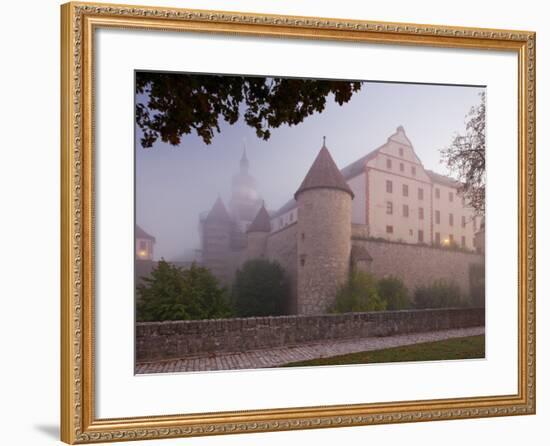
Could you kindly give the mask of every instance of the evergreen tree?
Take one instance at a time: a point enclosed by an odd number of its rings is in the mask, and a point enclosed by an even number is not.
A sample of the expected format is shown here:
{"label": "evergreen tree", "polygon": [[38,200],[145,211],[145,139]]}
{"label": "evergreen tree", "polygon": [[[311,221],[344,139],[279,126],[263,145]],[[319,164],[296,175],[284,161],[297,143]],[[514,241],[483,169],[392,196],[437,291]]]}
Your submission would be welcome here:
{"label": "evergreen tree", "polygon": [[264,316],[269,316],[286,314],[288,306],[289,296],[289,285],[284,270],[278,263],[262,259],[256,259],[245,262],[241,269],[237,271],[232,291],[233,304],[237,315],[241,317]]}
{"label": "evergreen tree", "polygon": [[396,277],[391,276],[380,279],[377,284],[378,288],[378,293],[381,299],[387,303],[386,310],[397,310],[406,309],[411,307],[411,303],[409,298],[408,291],[402,280]]}
{"label": "evergreen tree", "polygon": [[380,296],[378,292],[377,282],[374,276],[365,271],[352,271],[348,282],[340,288],[337,294],[334,305],[329,308],[329,312],[334,313],[360,312],[377,311],[382,311],[386,309],[386,302]]}
{"label": "evergreen tree", "polygon": [[217,280],[207,268],[197,266],[194,262],[189,269],[182,269],[161,259],[155,269],[151,272],[151,276],[143,279],[143,283],[137,286],[137,321],[192,320],[230,317],[231,313],[229,305],[226,299],[226,290],[220,286]]}

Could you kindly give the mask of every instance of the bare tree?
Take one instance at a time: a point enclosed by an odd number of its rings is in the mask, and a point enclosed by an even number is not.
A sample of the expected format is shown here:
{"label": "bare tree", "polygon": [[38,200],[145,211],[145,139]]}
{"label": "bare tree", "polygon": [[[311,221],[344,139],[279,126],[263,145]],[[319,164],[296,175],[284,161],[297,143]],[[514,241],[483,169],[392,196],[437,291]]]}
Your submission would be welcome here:
{"label": "bare tree", "polygon": [[464,196],[468,205],[472,207],[478,215],[483,215],[485,211],[485,185],[486,181],[485,158],[486,141],[485,137],[486,121],[485,92],[480,92],[480,103],[476,106],[472,107],[466,117],[466,131],[464,135],[457,134],[448,147],[440,150],[443,160],[452,173],[456,175],[461,183],[460,191]]}

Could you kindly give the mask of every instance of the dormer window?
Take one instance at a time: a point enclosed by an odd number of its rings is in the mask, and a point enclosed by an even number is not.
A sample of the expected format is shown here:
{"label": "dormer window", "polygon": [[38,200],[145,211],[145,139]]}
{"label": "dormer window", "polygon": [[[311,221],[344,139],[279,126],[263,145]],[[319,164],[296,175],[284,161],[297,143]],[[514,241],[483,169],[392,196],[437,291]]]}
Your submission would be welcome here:
{"label": "dormer window", "polygon": [[415,166],[411,166],[411,172],[414,177],[416,174],[416,168]]}
{"label": "dormer window", "polygon": [[404,156],[404,150],[403,148],[399,148],[399,156],[402,157]]}
{"label": "dormer window", "polygon": [[392,160],[388,158],[386,160],[386,168],[388,169],[392,169]]}

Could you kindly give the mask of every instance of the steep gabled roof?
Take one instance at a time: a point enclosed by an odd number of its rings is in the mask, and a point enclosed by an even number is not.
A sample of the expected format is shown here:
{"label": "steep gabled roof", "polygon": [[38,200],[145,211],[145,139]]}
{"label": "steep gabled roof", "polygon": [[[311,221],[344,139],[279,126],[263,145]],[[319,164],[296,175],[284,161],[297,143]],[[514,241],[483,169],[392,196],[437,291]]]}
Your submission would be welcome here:
{"label": "steep gabled roof", "polygon": [[271,227],[270,218],[268,213],[263,204],[253,221],[249,227],[247,231],[248,233],[255,232],[271,232]]}
{"label": "steep gabled roof", "polygon": [[224,204],[219,196],[216,201],[207,216],[205,221],[213,221],[230,222],[231,219]]}
{"label": "steep gabled roof", "polygon": [[281,207],[278,210],[271,213],[271,218],[274,218],[284,214],[293,209],[297,207],[297,203],[294,197],[288,201]]}
{"label": "steep gabled roof", "polygon": [[352,163],[342,169],[341,172],[344,178],[348,180],[364,172],[366,163],[375,157],[383,146],[376,149]]}
{"label": "steep gabled roof", "polygon": [[406,145],[412,148],[413,147],[411,142],[407,136],[406,134],[403,126],[398,126],[395,133],[391,135],[388,139],[388,141],[391,140],[395,141],[401,144]]}
{"label": "steep gabled roof", "polygon": [[301,193],[307,190],[321,188],[338,189],[350,194],[353,199],[354,195],[347,183],[344,177],[336,165],[330,154],[326,146],[324,144],[309,170],[302,183],[295,194],[295,199]]}
{"label": "steep gabled roof", "polygon": [[135,232],[135,238],[138,239],[145,239],[152,240],[154,244],[156,238],[149,234],[145,231],[138,225],[136,223]]}
{"label": "steep gabled roof", "polygon": [[425,172],[434,183],[438,183],[449,187],[456,188],[460,187],[461,183],[458,181],[454,179],[437,173],[426,169]]}

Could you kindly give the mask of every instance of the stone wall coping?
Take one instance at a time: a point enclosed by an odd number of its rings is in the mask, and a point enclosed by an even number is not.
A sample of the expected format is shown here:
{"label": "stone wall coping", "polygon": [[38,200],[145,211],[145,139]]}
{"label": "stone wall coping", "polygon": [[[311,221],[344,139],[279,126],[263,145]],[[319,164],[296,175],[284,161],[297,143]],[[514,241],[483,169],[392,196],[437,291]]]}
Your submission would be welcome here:
{"label": "stone wall coping", "polygon": [[384,243],[390,245],[399,245],[417,249],[420,248],[437,249],[435,250],[446,252],[455,252],[472,255],[480,257],[484,257],[484,255],[472,250],[468,250],[459,248],[446,248],[443,246],[435,246],[426,244],[413,243],[401,242],[397,240],[386,240],[381,238],[371,237],[365,237],[358,235],[354,235],[352,230],[351,241],[360,241],[374,243]]}
{"label": "stone wall coping", "polygon": [[412,314],[441,312],[470,311],[475,311],[483,309],[483,307],[451,307],[447,308],[408,309],[399,310],[383,311],[361,312],[337,313],[332,313],[313,315],[292,315],[270,316],[260,316],[233,318],[205,319],[197,320],[177,320],[137,322],[136,326],[176,325],[183,324],[198,324],[202,325],[207,323],[214,324],[218,323],[241,322],[251,322],[266,323],[270,321],[281,321],[285,322],[295,320],[322,319],[334,319],[343,318],[348,319],[352,317],[360,319],[361,318],[371,316],[383,316],[400,315],[408,313]]}
{"label": "stone wall coping", "polygon": [[402,241],[391,240],[387,240],[380,238],[368,237],[356,235],[353,235],[353,228],[351,238],[352,242],[355,241],[364,241],[372,243],[376,243],[385,244],[406,246],[412,248],[416,249],[423,248],[432,249],[445,252],[454,253],[460,253],[477,256],[483,259],[484,255],[473,250],[467,250],[459,248],[446,248],[442,246],[435,246],[427,244],[409,243]]}

